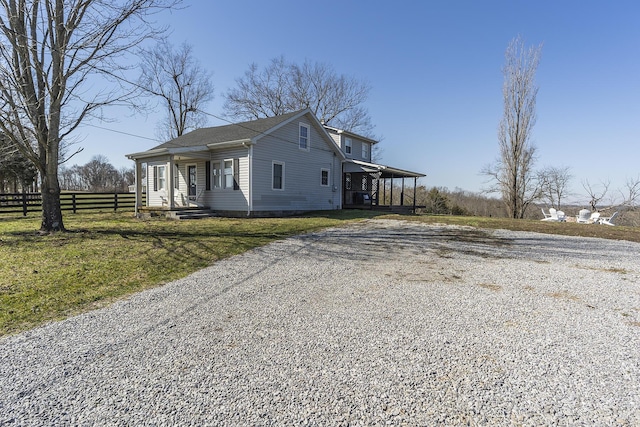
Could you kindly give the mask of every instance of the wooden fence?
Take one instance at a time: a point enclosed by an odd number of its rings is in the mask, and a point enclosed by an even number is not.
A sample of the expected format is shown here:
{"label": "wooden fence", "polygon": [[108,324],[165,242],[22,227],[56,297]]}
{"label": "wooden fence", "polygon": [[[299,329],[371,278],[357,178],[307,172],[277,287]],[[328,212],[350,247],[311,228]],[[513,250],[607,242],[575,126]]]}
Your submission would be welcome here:
{"label": "wooden fence", "polygon": [[[135,210],[135,193],[100,193],[66,192],[60,194],[61,209],[64,211],[71,211],[75,213],[80,210],[112,210],[115,212],[119,210]],[[21,214],[25,216],[30,212],[41,212],[42,208],[42,199],[40,193],[2,193],[0,196],[0,214],[8,213]],[[142,194],[142,203],[145,204],[146,194]]]}

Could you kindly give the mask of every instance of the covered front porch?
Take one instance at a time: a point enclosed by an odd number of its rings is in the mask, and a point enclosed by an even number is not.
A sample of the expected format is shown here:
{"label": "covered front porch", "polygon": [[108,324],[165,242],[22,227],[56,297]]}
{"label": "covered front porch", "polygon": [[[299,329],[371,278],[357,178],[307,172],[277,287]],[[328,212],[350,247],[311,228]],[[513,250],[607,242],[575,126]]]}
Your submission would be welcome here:
{"label": "covered front porch", "polygon": [[[135,161],[135,174],[136,212],[147,213],[180,211],[190,209],[208,209],[204,194],[210,184],[207,178],[211,171],[203,171],[209,163],[210,153],[206,151],[198,153],[191,152],[187,155],[166,150],[158,150],[158,152],[149,152],[132,154],[127,157]],[[142,201],[143,187],[147,190],[146,205]]]}
{"label": "covered front porch", "polygon": [[[347,160],[343,166],[343,209],[371,209],[398,210],[402,211],[407,210],[414,212],[420,207],[416,202],[417,179],[427,175],[392,167],[355,160]],[[413,187],[406,190],[406,179],[413,180]],[[400,182],[400,189],[396,188]]]}

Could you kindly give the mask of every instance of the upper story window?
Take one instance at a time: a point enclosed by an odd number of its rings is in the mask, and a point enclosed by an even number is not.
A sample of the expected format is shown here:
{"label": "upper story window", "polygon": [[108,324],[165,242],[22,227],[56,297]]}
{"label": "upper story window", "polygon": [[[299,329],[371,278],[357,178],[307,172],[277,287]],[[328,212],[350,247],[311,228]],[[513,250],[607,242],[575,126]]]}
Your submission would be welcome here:
{"label": "upper story window", "polygon": [[362,142],[362,158],[365,160],[369,160],[369,144],[364,142]]}
{"label": "upper story window", "polygon": [[309,142],[310,130],[308,125],[300,122],[299,127],[299,148],[305,150],[309,151]]}
{"label": "upper story window", "polygon": [[345,153],[347,154],[351,154],[352,152],[352,139],[350,138],[345,138]]}

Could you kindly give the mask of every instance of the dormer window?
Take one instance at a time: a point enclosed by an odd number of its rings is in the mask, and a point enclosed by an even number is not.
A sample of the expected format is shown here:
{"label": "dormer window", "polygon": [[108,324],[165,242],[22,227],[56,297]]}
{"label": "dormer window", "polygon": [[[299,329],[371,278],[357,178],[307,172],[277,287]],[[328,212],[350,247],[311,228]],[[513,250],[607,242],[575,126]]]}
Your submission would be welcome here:
{"label": "dormer window", "polygon": [[347,154],[351,154],[352,152],[352,142],[351,138],[345,138],[345,153]]}
{"label": "dormer window", "polygon": [[362,157],[364,160],[368,160],[369,158],[369,144],[364,142],[362,144]]}
{"label": "dormer window", "polygon": [[303,123],[300,123],[299,128],[299,149],[309,151],[309,137],[310,133],[309,130],[309,126]]}

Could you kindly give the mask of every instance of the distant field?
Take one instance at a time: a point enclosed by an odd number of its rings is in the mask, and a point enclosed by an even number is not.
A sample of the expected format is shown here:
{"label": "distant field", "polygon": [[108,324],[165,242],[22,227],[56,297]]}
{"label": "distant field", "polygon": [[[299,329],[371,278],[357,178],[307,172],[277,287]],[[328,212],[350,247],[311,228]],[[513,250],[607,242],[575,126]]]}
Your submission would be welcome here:
{"label": "distant field", "polygon": [[546,233],[628,240],[640,243],[640,228],[621,227],[473,217],[380,215],[370,211],[353,211],[320,212],[306,217],[260,219],[235,219],[215,218],[192,221],[181,221],[162,219],[138,220],[130,213],[96,213],[66,214],[64,220],[69,233],[38,234],[39,218],[36,214],[25,218],[0,217],[0,335],[21,331],[43,323],[102,306],[132,293],[177,279],[212,264],[216,261],[289,236],[379,216],[431,223],[443,223],[494,229],[498,228]]}

